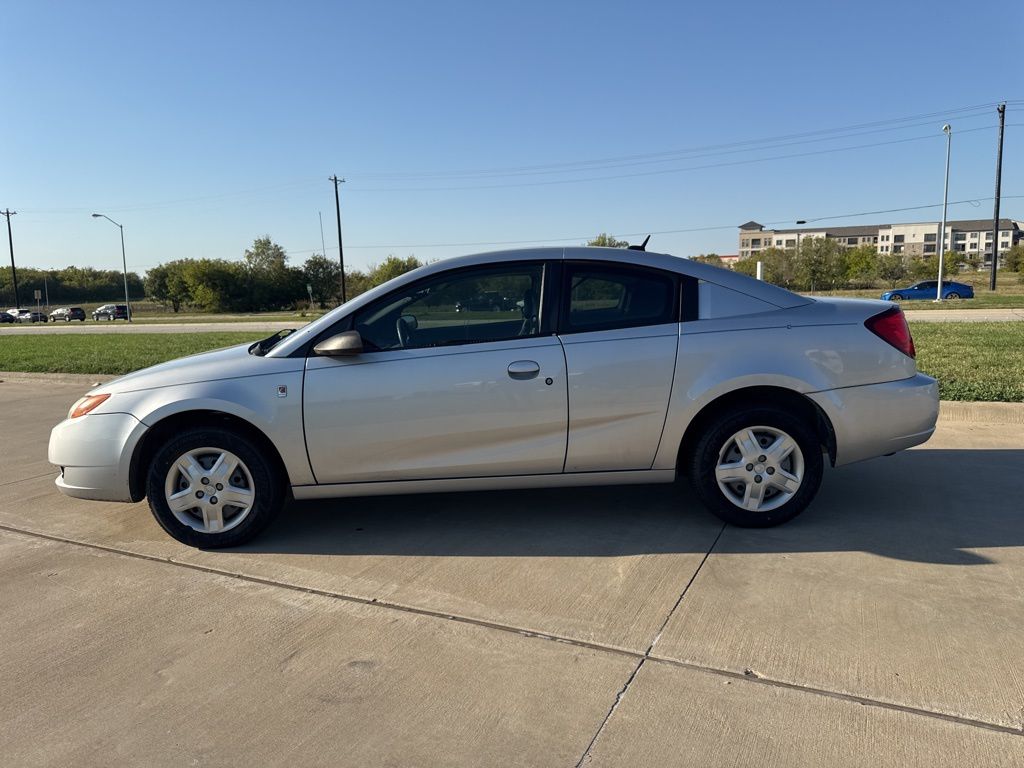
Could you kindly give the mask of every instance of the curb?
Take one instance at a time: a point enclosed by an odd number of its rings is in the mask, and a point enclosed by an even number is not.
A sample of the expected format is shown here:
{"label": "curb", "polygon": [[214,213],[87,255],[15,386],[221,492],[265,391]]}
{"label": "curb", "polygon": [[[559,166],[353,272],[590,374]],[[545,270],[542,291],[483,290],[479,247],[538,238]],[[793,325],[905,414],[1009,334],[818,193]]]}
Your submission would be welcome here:
{"label": "curb", "polygon": [[[940,401],[939,422],[1005,424],[1024,424],[1024,403],[982,402]],[[81,386],[85,388],[91,388],[108,382],[118,377],[110,375],[13,372],[0,371],[0,383],[32,383],[43,382]]]}
{"label": "curb", "polygon": [[89,388],[111,381],[117,377],[112,375],[102,374],[40,373],[0,371],[0,384],[7,383],[34,383],[43,382],[69,385],[74,384]]}

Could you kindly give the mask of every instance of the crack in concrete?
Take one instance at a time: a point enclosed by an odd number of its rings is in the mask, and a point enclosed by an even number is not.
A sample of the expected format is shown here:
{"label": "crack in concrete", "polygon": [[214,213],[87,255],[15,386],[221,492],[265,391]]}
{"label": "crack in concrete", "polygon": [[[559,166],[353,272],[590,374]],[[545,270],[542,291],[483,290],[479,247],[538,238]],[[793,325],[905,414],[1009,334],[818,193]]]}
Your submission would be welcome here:
{"label": "crack in concrete", "polygon": [[1017,736],[1024,737],[1024,726],[1017,728],[947,713],[778,680],[763,676],[753,677],[742,672],[686,662],[653,654],[653,648],[725,529],[720,532],[669,613],[647,651],[643,653],[600,643],[552,634],[501,623],[385,601],[375,598],[367,598],[260,577],[84,541],[0,523],[0,531],[31,537],[170,566],[184,568],[238,580],[337,600],[490,629],[529,638],[550,641],[588,650],[636,659],[638,663],[616,698],[605,719],[578,765],[582,763],[595,743],[598,736],[640,670],[647,661],[759,685],[764,685],[884,709]]}
{"label": "crack in concrete", "polygon": [[0,487],[3,487],[29,481],[32,480],[56,476],[56,471],[51,471],[44,474],[8,481],[0,483]]}
{"label": "crack in concrete", "polygon": [[687,592],[713,551],[726,528],[724,523],[708,550],[684,587],[676,601],[668,613],[651,642],[623,687],[618,693],[611,707],[574,768],[581,768],[590,756],[595,745],[644,664],[649,659],[654,648],[672,617],[678,608]]}

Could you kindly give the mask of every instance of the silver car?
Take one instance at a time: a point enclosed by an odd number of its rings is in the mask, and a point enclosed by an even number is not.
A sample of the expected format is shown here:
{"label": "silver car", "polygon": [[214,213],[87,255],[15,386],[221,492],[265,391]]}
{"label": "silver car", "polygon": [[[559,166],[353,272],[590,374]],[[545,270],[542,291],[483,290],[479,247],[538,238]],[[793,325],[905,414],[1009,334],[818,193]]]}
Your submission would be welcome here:
{"label": "silver car", "polygon": [[[60,468],[56,486],[71,497],[129,502],[147,498],[159,525],[181,542],[204,548],[237,545],[260,532],[289,500],[442,491],[668,482],[686,474],[696,495],[723,520],[742,526],[770,526],[792,519],[810,503],[821,484],[824,461],[838,466],[906,449],[930,438],[939,412],[936,381],[916,371],[913,342],[901,309],[885,301],[810,299],[732,272],[667,255],[605,248],[556,248],[501,252],[456,258],[422,267],[363,294],[300,330],[147,368],[99,387],[80,399],[51,434],[48,459]],[[492,292],[515,301],[516,311],[495,311],[472,300]]]}

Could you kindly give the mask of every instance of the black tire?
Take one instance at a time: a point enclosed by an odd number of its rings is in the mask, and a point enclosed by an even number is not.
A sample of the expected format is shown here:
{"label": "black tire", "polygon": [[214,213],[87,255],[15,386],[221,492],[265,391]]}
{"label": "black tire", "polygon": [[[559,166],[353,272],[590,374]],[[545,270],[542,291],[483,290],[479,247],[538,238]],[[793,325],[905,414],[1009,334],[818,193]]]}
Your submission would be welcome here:
{"label": "black tire", "polygon": [[[722,520],[741,527],[771,527],[791,520],[803,511],[811,502],[819,489],[823,473],[823,460],[821,446],[812,426],[787,411],[775,406],[764,406],[735,411],[724,415],[711,425],[696,443],[685,469],[698,496],[704,504]],[[799,486],[788,499],[772,509],[749,510],[735,504],[719,485],[715,472],[720,458],[733,443],[732,438],[743,429],[763,427],[784,433],[794,440],[802,457],[803,471]],[[774,493],[777,501],[783,494],[768,483],[764,494]],[[794,452],[788,462],[795,462],[799,456]],[[767,479],[768,474],[755,475],[763,478],[758,484]],[[777,503],[767,498],[767,503]]]}
{"label": "black tire", "polygon": [[[255,537],[270,524],[284,506],[286,499],[285,481],[273,460],[265,455],[264,451],[249,439],[227,429],[213,427],[209,428],[196,428],[172,435],[165,444],[158,448],[148,470],[146,488],[149,505],[156,520],[165,531],[182,543],[202,549],[217,549],[239,545]],[[229,451],[243,462],[251,481],[255,499],[247,515],[233,527],[217,532],[205,532],[195,529],[184,523],[172,512],[165,495],[165,483],[175,462],[190,451],[206,447]],[[196,524],[202,525],[202,518],[195,513]]]}
{"label": "black tire", "polygon": [[890,301],[899,302],[903,300],[903,299],[902,295],[897,293],[892,295],[891,294]]}
{"label": "black tire", "polygon": [[950,292],[946,295],[946,299],[949,300],[958,300],[961,298],[959,294],[958,293],[954,291],[955,292]]}

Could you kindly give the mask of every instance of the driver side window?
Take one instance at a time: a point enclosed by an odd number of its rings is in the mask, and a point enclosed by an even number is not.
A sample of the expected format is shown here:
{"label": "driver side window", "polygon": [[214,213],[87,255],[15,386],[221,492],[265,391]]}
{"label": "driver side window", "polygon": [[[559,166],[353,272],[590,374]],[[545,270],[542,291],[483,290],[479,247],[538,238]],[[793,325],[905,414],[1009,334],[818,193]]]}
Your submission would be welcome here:
{"label": "driver side window", "polygon": [[354,329],[359,332],[368,351],[431,347],[495,341],[537,335],[543,265],[525,263],[461,270],[401,289],[360,311],[354,319]]}

